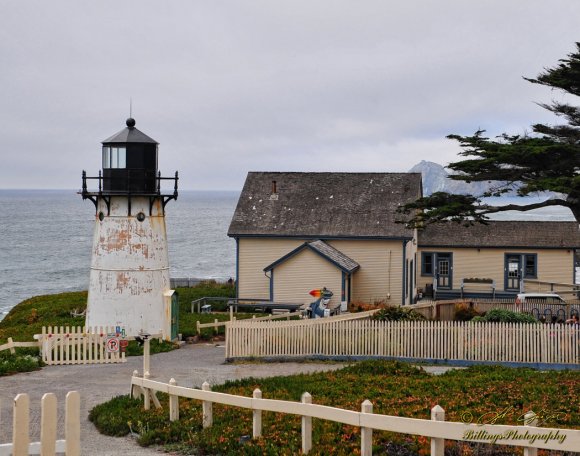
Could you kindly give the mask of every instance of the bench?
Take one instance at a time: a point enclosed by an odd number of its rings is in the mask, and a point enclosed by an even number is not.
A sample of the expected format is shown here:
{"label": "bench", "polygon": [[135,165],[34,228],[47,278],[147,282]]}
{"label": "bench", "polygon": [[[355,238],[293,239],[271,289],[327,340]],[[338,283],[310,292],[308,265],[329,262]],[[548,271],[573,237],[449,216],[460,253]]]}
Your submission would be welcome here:
{"label": "bench", "polygon": [[490,278],[462,278],[460,283],[461,293],[461,300],[464,296],[464,290],[465,284],[487,284],[491,286],[492,290],[492,298],[495,299],[495,295],[496,287],[495,280]]}

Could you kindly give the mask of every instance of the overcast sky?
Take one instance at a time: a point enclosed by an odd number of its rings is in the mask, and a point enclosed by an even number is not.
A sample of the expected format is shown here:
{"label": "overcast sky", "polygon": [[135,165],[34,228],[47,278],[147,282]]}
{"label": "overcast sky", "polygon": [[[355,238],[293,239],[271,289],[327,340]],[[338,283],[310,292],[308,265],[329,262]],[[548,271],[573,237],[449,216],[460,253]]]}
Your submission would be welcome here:
{"label": "overcast sky", "polygon": [[82,169],[95,176],[101,166],[100,142],[124,127],[131,96],[137,128],[160,142],[159,167],[165,176],[179,170],[181,189],[241,189],[247,171],[406,171],[422,159],[445,164],[457,158],[457,145],[444,137],[449,133],[469,134],[481,127],[493,135],[503,132],[524,133],[531,123],[556,121],[535,103],[563,98],[558,92],[523,81],[522,76],[533,77],[574,50],[574,41],[580,41],[580,0],[418,1],[308,0],[168,1],[0,1],[0,188],[80,188]]}

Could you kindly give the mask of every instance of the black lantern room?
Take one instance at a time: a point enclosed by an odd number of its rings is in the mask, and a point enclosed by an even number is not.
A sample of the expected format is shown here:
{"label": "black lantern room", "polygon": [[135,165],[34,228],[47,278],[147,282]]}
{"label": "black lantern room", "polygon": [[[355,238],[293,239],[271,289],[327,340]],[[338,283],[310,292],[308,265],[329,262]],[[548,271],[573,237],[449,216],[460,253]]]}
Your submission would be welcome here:
{"label": "black lantern room", "polygon": [[[83,185],[81,193],[84,199],[90,199],[98,209],[98,200],[102,199],[106,204],[109,212],[111,197],[126,196],[129,202],[128,207],[129,215],[131,211],[131,201],[132,197],[142,196],[149,197],[151,208],[156,198],[162,198],[164,208],[169,200],[177,198],[177,189],[178,175],[176,171],[175,177],[162,177],[158,169],[158,143],[135,127],[136,122],[132,117],[125,122],[127,127],[102,142],[102,173],[100,170],[98,177],[87,177],[85,170],[82,175]],[[162,181],[173,181],[173,193],[167,193],[162,190]],[[87,180],[98,180],[98,190],[89,190]]]}
{"label": "black lantern room", "polygon": [[108,192],[131,193],[135,194],[142,193],[149,194],[155,192],[156,188],[157,162],[158,143],[153,139],[143,133],[135,127],[135,121],[132,117],[126,120],[126,128],[107,139],[103,141],[102,154],[103,190]]}

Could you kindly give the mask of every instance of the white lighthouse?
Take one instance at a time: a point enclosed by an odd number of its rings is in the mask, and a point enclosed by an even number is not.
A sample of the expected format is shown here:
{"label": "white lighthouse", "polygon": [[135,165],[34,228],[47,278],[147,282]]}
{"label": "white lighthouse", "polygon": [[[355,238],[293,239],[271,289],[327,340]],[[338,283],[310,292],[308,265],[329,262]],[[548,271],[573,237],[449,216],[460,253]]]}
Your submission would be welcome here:
{"label": "white lighthouse", "polygon": [[[128,336],[162,333],[165,339],[177,338],[178,310],[177,294],[170,288],[169,266],[165,219],[165,206],[171,200],[177,198],[178,175],[165,179],[157,169],[158,157],[158,143],[135,127],[135,119],[129,118],[124,129],[102,142],[102,168],[97,177],[88,177],[83,170],[82,198],[93,201],[96,209],[86,320],[86,326],[113,326],[123,328]],[[162,182],[172,187],[171,192],[164,192]]]}

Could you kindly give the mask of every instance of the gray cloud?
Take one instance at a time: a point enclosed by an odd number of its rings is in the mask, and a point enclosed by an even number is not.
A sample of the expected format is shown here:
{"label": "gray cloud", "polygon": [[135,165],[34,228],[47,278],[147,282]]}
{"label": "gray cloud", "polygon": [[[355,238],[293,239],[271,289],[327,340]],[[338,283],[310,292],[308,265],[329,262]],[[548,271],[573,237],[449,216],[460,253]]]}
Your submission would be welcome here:
{"label": "gray cloud", "polygon": [[484,127],[492,134],[524,131],[531,123],[554,120],[534,103],[561,95],[523,81],[520,76],[533,76],[573,49],[580,12],[580,3],[573,0],[537,1],[363,1],[184,1],[83,1],[0,1],[0,130],[1,146],[0,188],[79,188],[82,168],[94,175],[100,167],[100,141],[122,128],[132,96],[137,127],[160,142],[160,169],[167,175],[179,169],[183,188],[210,189],[239,189],[248,170],[281,170],[404,171],[423,158],[445,163],[456,158],[457,146],[443,138],[450,133],[470,133]]}

